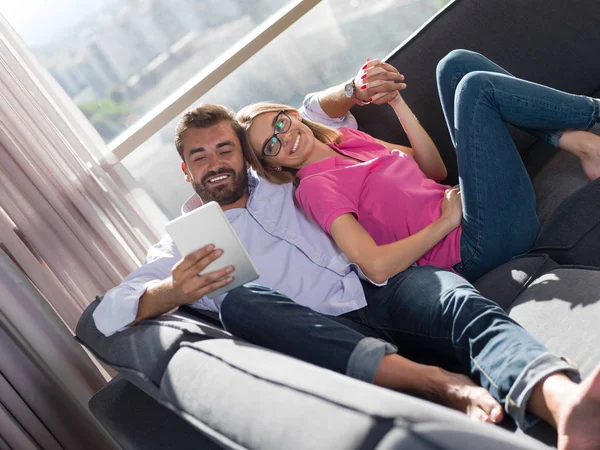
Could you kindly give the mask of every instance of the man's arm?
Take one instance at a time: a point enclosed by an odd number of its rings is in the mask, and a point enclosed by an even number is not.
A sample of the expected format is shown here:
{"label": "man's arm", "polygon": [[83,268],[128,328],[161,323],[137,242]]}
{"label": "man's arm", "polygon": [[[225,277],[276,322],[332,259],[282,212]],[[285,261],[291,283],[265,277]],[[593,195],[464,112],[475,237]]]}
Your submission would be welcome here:
{"label": "man's arm", "polygon": [[216,249],[211,244],[188,255],[175,264],[171,272],[171,276],[154,285],[150,286],[140,297],[135,320],[128,325],[134,325],[143,320],[159,316],[185,304],[190,304],[218,289],[230,283],[234,279],[230,275],[233,270],[233,266],[228,266],[222,269],[202,275],[199,275],[208,265],[222,255],[222,250]]}
{"label": "man's arm", "polygon": [[[149,249],[145,264],[130,274],[117,286],[108,291],[94,312],[93,316],[96,326],[106,337],[146,318],[155,317],[170,311],[183,303],[177,303],[177,298],[173,295],[171,286],[174,267],[183,260],[169,235],[165,235],[160,242]],[[213,301],[207,298],[196,297],[202,306],[209,310],[217,310]]]}
{"label": "man's arm", "polygon": [[[377,59],[367,61],[354,78],[357,99],[365,102],[369,101],[375,104],[386,104],[398,95],[398,91],[405,88],[404,77],[392,66]],[[330,118],[343,118],[347,115],[354,104],[353,99],[348,99],[344,93],[345,82],[339,85],[331,87],[316,94],[316,99],[319,104],[319,108]],[[305,101],[304,108],[309,119],[311,110],[310,105]]]}

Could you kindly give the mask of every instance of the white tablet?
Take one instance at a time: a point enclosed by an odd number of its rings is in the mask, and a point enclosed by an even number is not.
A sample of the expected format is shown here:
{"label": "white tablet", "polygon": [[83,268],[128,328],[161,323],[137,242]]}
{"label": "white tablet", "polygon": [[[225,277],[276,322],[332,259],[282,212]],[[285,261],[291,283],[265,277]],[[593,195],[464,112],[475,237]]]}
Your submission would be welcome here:
{"label": "white tablet", "polygon": [[212,201],[200,207],[189,213],[183,215],[166,224],[166,230],[172,238],[181,254],[185,256],[207,245],[212,244],[223,251],[222,255],[206,267],[200,274],[216,271],[230,265],[234,266],[233,281],[229,284],[210,293],[208,297],[213,298],[237,287],[254,280],[260,276],[258,271],[218,203]]}

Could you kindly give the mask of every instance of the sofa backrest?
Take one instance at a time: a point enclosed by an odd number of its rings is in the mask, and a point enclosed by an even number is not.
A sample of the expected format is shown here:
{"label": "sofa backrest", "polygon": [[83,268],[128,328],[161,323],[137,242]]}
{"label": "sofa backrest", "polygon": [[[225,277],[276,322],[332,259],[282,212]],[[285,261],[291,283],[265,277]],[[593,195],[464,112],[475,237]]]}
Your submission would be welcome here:
{"label": "sofa backrest", "polygon": [[[516,76],[576,94],[592,95],[600,89],[600,59],[596,56],[600,48],[600,33],[597,28],[600,21],[600,8],[597,0],[455,0],[446,9],[418,31],[387,58],[405,76],[408,87],[403,93],[405,99],[439,148],[448,168],[448,184],[457,181],[456,161],[437,95],[435,72],[438,61],[453,49],[463,48],[481,53],[501,65]],[[363,107],[354,107],[352,111],[357,118],[361,129],[387,141],[407,145],[408,141],[391,109],[373,105]],[[513,135],[520,150],[525,154],[535,140],[524,133],[516,131]],[[547,151],[527,160],[528,166],[541,166],[553,155]]]}

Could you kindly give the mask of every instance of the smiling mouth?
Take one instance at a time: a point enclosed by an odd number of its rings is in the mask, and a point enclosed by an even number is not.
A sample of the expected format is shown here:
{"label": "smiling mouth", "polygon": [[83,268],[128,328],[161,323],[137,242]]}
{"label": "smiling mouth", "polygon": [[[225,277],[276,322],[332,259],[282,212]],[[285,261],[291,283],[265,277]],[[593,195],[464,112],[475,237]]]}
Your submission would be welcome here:
{"label": "smiling mouth", "polygon": [[206,182],[207,184],[212,185],[216,185],[221,184],[227,181],[231,176],[232,175],[226,174],[222,174],[209,178]]}
{"label": "smiling mouth", "polygon": [[295,142],[292,148],[290,153],[293,154],[297,151],[299,145],[300,139],[300,134],[298,134]]}

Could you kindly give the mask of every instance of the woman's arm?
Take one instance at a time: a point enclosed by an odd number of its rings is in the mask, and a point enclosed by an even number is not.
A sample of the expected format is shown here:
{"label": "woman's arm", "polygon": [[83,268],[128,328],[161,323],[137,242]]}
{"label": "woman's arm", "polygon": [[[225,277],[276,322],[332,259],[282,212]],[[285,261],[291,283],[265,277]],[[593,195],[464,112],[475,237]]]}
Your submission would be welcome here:
{"label": "woman's arm", "polygon": [[[371,98],[373,104],[386,104],[396,96],[398,91],[406,88],[406,84],[402,82],[404,77],[397,69],[389,64],[382,62],[378,59],[369,60],[358,72],[354,79],[354,83],[356,88],[356,97],[361,101],[366,102]],[[339,85],[331,87],[323,91],[318,94],[318,100],[320,105],[323,110],[329,117],[334,118],[344,117],[355,104],[352,99],[347,98],[344,93],[344,88],[347,82],[345,82]]]}
{"label": "woman's arm", "polygon": [[447,171],[442,159],[436,146],[403,99],[401,95],[398,96],[389,102],[399,119],[407,135],[412,147],[412,152],[406,150],[407,148],[376,139],[376,141],[389,148],[394,149],[398,148],[406,153],[411,154],[423,172],[427,177],[436,181],[443,181],[447,176]]}
{"label": "woman's arm", "polygon": [[375,283],[381,283],[396,274],[408,268],[430,250],[461,223],[462,211],[459,189],[447,189],[442,206],[442,214],[440,218],[415,234],[401,240],[385,245],[377,245],[371,236],[352,214],[344,214],[334,220],[330,228],[330,234],[349,260],[358,265],[366,276]]}

